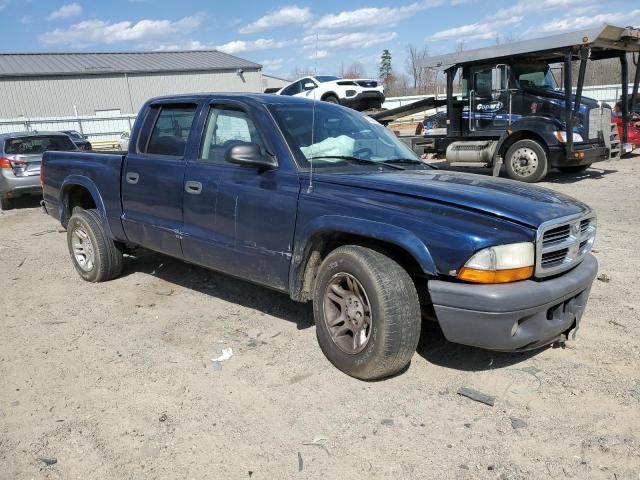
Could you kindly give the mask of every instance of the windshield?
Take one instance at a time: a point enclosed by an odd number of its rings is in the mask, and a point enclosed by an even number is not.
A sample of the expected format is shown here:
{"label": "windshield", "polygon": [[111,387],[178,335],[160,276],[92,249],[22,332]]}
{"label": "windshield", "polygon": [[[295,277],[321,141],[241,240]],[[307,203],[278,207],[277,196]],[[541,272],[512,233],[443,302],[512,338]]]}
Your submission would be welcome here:
{"label": "windshield", "polygon": [[76,147],[67,135],[55,135],[47,136],[41,135],[39,136],[30,136],[8,139],[5,144],[5,154],[41,154],[46,151],[57,150],[76,150]]}
{"label": "windshield", "polygon": [[66,131],[63,133],[65,133],[71,137],[72,139],[76,139],[80,140],[83,139],[83,138],[80,133],[79,133],[75,131]]}
{"label": "windshield", "polygon": [[323,75],[314,77],[316,79],[321,83],[338,80],[340,79],[339,77],[326,75]]}
{"label": "windshield", "polygon": [[557,86],[549,65],[544,63],[542,64],[517,64],[513,65],[512,70],[520,88],[540,88],[552,90],[556,89]]}
{"label": "windshield", "polygon": [[[414,153],[390,131],[372,119],[350,109],[321,102],[315,103],[315,119],[313,119],[314,110],[312,101],[302,103],[273,105],[269,107],[293,151],[299,166],[304,169],[308,169],[312,159],[314,168],[340,169],[369,168],[377,168],[392,162],[414,163],[424,165]],[[312,124],[316,125],[312,135]]]}

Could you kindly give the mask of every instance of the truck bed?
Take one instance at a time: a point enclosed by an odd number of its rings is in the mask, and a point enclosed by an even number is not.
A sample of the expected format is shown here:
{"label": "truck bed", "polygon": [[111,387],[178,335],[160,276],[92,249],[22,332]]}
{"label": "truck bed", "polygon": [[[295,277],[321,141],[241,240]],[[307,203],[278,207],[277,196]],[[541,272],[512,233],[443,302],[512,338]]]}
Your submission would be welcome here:
{"label": "truck bed", "polygon": [[44,153],[42,165],[43,196],[45,208],[65,225],[70,212],[66,212],[62,200],[71,183],[84,186],[92,193],[97,209],[109,222],[110,226],[118,228],[118,234],[121,229],[120,217],[122,213],[120,190],[121,172],[125,156],[124,153],[98,153],[53,151]]}

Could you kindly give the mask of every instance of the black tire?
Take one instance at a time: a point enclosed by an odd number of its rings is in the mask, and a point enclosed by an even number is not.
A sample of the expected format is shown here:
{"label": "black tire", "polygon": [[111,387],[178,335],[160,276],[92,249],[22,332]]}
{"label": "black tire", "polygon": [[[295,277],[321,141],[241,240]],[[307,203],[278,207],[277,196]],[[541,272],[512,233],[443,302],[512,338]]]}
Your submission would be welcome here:
{"label": "black tire", "polygon": [[0,209],[3,210],[9,210],[13,209],[14,206],[13,199],[10,198],[6,196],[0,196]]}
{"label": "black tire", "polygon": [[340,103],[339,99],[336,96],[332,95],[328,95],[322,100],[329,103],[337,104],[341,104]]}
{"label": "black tire", "polygon": [[508,150],[504,160],[505,167],[508,175],[511,179],[529,183],[539,182],[546,177],[548,170],[548,160],[545,148],[536,141],[527,139],[523,139],[515,142]]}
{"label": "black tire", "polygon": [[577,173],[582,172],[586,170],[591,167],[591,164],[586,164],[588,165],[574,166],[557,167],[561,172],[566,173]]}
{"label": "black tire", "polygon": [[[417,347],[420,335],[421,323],[420,304],[414,283],[406,271],[394,261],[381,253],[359,246],[342,246],[330,253],[320,266],[314,288],[313,299],[317,338],[323,352],[332,364],[345,373],[358,379],[369,380],[387,377],[400,371],[408,365]],[[359,351],[347,352],[333,338],[328,324],[331,310],[342,310],[335,301],[326,296],[336,280],[346,275],[356,279],[363,291],[363,297],[368,303],[370,313],[368,338]],[[351,320],[344,320],[341,327],[346,327]],[[342,296],[344,304],[351,301]]]}
{"label": "black tire", "polygon": [[[123,255],[119,245],[109,238],[104,229],[99,213],[95,209],[87,210],[75,208],[67,226],[67,243],[72,262],[81,277],[85,280],[91,282],[103,282],[115,278],[121,274],[124,262]],[[91,243],[82,248],[90,248],[93,253],[92,261],[83,265],[74,252],[74,241],[81,237],[87,242]]]}

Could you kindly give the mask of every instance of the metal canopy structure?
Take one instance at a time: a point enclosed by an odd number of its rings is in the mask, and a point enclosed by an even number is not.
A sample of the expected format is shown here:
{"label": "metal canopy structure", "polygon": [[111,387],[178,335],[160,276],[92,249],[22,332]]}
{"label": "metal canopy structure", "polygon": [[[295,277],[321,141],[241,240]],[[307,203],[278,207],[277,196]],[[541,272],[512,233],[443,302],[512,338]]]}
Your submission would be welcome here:
{"label": "metal canopy structure", "polygon": [[591,50],[591,59],[618,58],[621,52],[640,52],[640,30],[628,27],[622,27],[606,24],[600,27],[505,44],[454,53],[426,58],[418,64],[423,68],[431,68],[446,69],[453,66],[481,62],[498,62],[502,59],[511,59],[515,57],[530,58],[540,61],[559,62],[563,60],[564,53],[571,48],[577,54],[580,48],[585,47]]}

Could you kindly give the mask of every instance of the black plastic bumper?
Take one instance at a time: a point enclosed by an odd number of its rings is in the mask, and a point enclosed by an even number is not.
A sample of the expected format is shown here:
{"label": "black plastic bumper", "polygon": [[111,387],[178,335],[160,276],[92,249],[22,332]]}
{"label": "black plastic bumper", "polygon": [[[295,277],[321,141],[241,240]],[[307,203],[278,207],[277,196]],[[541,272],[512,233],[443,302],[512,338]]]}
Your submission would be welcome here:
{"label": "black plastic bumper", "polygon": [[589,253],[580,265],[570,271],[552,279],[541,281],[530,280],[500,285],[482,285],[466,284],[443,281],[429,281],[429,291],[437,319],[446,338],[452,342],[499,351],[522,351],[540,347],[556,341],[571,330],[577,328],[585,308],[592,283],[597,273],[598,267],[595,257]]}
{"label": "black plastic bumper", "polygon": [[353,108],[369,105],[381,105],[385,100],[384,94],[378,91],[364,91],[354,96],[341,99],[340,102],[343,105]]}
{"label": "black plastic bumper", "polygon": [[591,144],[574,144],[574,153],[580,153],[584,154],[584,158],[566,158],[566,150],[565,145],[549,146],[550,162],[553,167],[564,167],[588,165],[597,162],[607,160],[610,158],[610,151],[607,147]]}

